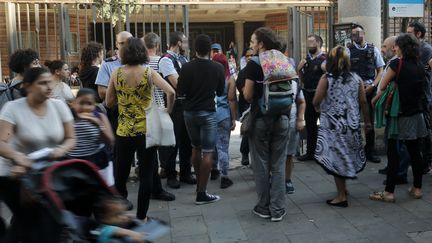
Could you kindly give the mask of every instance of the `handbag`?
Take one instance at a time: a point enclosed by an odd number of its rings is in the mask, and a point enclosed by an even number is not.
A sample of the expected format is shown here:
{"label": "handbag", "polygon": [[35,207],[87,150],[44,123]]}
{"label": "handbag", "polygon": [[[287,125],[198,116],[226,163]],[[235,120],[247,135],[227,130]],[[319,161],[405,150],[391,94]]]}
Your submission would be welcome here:
{"label": "handbag", "polygon": [[158,105],[157,103],[161,104],[161,100],[156,103],[156,99],[162,99],[160,96],[155,95],[155,88],[152,83],[152,100],[150,105],[146,110],[146,148],[157,146],[175,146],[176,144],[174,131],[174,127],[171,118],[165,108]]}

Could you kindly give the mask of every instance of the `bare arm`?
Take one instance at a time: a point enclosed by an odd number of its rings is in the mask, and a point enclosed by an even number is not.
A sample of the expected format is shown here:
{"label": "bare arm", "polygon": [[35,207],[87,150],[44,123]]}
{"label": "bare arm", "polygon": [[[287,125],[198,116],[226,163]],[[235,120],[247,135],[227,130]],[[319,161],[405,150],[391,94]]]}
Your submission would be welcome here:
{"label": "bare arm", "polygon": [[296,122],[296,126],[297,130],[302,131],[305,125],[304,120],[304,116],[306,105],[305,101],[306,100],[297,98],[296,101],[297,111]]}
{"label": "bare arm", "polygon": [[114,135],[112,130],[111,125],[106,115],[102,113],[100,113],[101,115],[101,126],[100,126],[102,138],[107,145],[113,146],[115,140]]}
{"label": "bare arm", "polygon": [[117,71],[118,70],[114,71],[110,78],[109,85],[106,91],[105,100],[106,105],[108,108],[112,108],[117,102],[116,87],[116,83]]}
{"label": "bare arm", "polygon": [[237,106],[236,88],[234,76],[230,76],[232,77],[228,80],[228,100],[230,109],[231,119],[231,130],[235,130],[236,120],[238,116],[237,111],[238,111]]}
{"label": "bare arm", "polygon": [[101,100],[105,100],[106,93],[107,89],[107,87],[98,85],[97,88],[98,94]]}
{"label": "bare arm", "polygon": [[254,94],[254,81],[249,79],[246,79],[244,88],[243,89],[243,94],[245,99],[248,103],[252,103]]}
{"label": "bare arm", "polygon": [[315,108],[315,109],[318,113],[320,110],[320,105],[322,101],[326,95],[327,90],[328,86],[328,83],[326,75],[324,74],[319,81],[314,98],[313,99],[313,104]]}
{"label": "bare arm", "polygon": [[179,75],[177,74],[171,74],[173,75],[169,75],[167,78],[171,84],[174,88],[177,88],[178,79]]}
{"label": "bare arm", "polygon": [[[152,80],[154,84],[165,92],[167,96],[167,110],[170,114],[171,112],[173,107],[175,95],[175,91],[156,71],[152,70],[151,69]],[[178,75],[175,79],[177,80]],[[169,77],[172,76],[174,75],[170,75]]]}
{"label": "bare arm", "polygon": [[63,157],[70,151],[75,147],[75,136],[73,124],[73,121],[69,122],[63,123],[64,133],[64,140],[62,144],[56,147],[50,156],[53,159],[58,159]]}
{"label": "bare arm", "polygon": [[302,59],[299,64],[297,68],[297,71],[300,81],[303,82],[303,74],[302,70],[306,62],[306,60],[304,59]]}
{"label": "bare arm", "polygon": [[371,103],[372,103],[373,107],[381,96],[383,92],[386,88],[390,81],[395,77],[396,73],[390,68],[388,68],[383,78],[379,84],[377,93],[374,98],[373,98]]}
{"label": "bare arm", "polygon": [[26,155],[22,153],[17,151],[10,146],[9,141],[13,136],[14,138],[15,133],[14,131],[15,127],[14,125],[8,122],[1,120],[0,121],[0,156],[11,160],[16,164],[23,167],[28,168],[31,166],[32,162]]}
{"label": "bare arm", "polygon": [[361,109],[365,123],[365,128],[364,126],[365,132],[366,133],[368,133],[372,128],[371,120],[370,119],[367,101],[366,97],[366,93],[365,91],[363,82],[360,82],[359,87],[359,101]]}

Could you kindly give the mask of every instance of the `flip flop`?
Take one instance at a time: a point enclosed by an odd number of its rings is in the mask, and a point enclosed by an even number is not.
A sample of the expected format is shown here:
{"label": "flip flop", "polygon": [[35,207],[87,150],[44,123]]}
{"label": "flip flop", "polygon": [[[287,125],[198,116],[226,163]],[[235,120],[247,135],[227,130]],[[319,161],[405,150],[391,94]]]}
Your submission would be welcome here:
{"label": "flip flop", "polygon": [[388,202],[393,203],[396,201],[395,198],[386,197],[384,194],[384,192],[375,192],[369,195],[369,199],[376,201]]}
{"label": "flip flop", "polygon": [[408,192],[410,196],[416,199],[421,199],[422,197],[422,193],[415,193],[414,191],[414,187],[412,187],[408,189]]}

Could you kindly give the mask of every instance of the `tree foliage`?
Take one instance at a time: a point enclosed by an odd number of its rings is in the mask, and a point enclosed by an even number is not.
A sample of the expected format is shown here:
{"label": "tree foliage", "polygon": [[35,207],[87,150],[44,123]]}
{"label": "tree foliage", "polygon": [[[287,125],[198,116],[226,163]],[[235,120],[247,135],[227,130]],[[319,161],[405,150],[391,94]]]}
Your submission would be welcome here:
{"label": "tree foliage", "polygon": [[94,0],[94,4],[96,4],[97,10],[97,17],[102,19],[106,21],[111,21],[114,26],[118,23],[124,23],[128,14],[129,14],[129,19],[132,14],[139,12],[141,8],[141,5],[137,4],[138,0]]}

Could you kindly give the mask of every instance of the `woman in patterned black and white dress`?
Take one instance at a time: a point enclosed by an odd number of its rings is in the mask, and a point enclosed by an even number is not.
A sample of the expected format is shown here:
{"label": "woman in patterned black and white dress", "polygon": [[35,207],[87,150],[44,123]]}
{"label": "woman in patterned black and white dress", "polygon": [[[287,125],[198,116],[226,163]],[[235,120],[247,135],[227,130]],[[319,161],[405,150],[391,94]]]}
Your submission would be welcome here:
{"label": "woman in patterned black and white dress", "polygon": [[335,181],[338,193],[337,197],[331,200],[327,200],[328,205],[342,207],[348,207],[345,179],[355,179],[357,173],[361,171],[365,165],[365,154],[363,149],[360,126],[360,106],[365,120],[365,132],[371,128],[371,124],[369,119],[365,93],[362,80],[358,75],[350,72],[350,61],[346,48],[338,46],[331,50],[326,65],[327,73],[322,76],[319,82],[313,102],[316,110],[320,112],[320,123],[315,157],[320,165],[330,174],[334,176]]}

